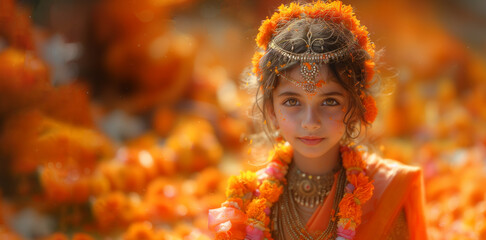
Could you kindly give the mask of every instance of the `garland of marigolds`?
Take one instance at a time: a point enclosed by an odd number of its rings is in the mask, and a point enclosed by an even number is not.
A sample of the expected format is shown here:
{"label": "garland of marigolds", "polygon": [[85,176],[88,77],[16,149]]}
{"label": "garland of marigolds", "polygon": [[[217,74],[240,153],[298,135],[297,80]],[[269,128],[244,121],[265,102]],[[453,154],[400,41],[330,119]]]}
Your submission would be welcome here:
{"label": "garland of marigolds", "polygon": [[[350,30],[359,46],[367,52],[370,58],[364,62],[365,89],[370,88],[374,74],[375,63],[373,60],[375,53],[374,46],[369,37],[369,33],[366,26],[360,24],[360,22],[356,17],[351,6],[347,5],[343,5],[340,1],[327,2],[319,0],[309,4],[292,3],[287,6],[281,5],[275,13],[271,17],[266,19],[259,28],[259,32],[256,38],[256,42],[259,50],[255,52],[252,60],[253,72],[260,81],[262,81],[262,72],[260,68],[260,60],[268,49],[268,45],[273,38],[280,24],[287,22],[293,19],[308,18],[319,19],[332,22],[339,24],[343,24],[346,28]],[[373,123],[377,115],[376,103],[373,97],[362,92],[360,96],[366,111],[364,119],[368,124]]]}
{"label": "garland of marigolds", "polygon": [[[221,208],[209,210],[209,228],[216,233],[216,240],[232,239],[271,240],[270,219],[271,214],[270,209],[276,203],[283,192],[283,188],[286,183],[285,177],[294,152],[289,143],[279,143],[274,153],[270,155],[271,160],[267,166],[257,172],[243,172],[238,176],[234,176],[229,179],[228,187],[226,192],[227,200],[223,203]],[[347,182],[344,195],[339,204],[337,235],[339,240],[354,238],[356,229],[361,222],[362,210],[360,206],[371,198],[374,187],[369,179],[365,174],[366,164],[363,159],[361,153],[350,147],[344,146],[340,148],[343,166],[346,170]]]}

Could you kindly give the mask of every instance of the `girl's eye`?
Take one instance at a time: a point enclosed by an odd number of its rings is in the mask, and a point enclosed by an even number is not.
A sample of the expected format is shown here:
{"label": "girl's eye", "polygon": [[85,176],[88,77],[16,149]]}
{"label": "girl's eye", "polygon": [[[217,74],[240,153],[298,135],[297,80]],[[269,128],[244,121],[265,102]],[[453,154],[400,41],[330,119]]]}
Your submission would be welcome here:
{"label": "girl's eye", "polygon": [[299,105],[299,101],[297,99],[291,98],[289,99],[287,99],[284,103],[284,105],[289,106],[295,106]]}
{"label": "girl's eye", "polygon": [[335,106],[339,105],[339,103],[336,99],[332,98],[327,98],[329,99],[325,99],[323,103],[323,105],[330,106]]}

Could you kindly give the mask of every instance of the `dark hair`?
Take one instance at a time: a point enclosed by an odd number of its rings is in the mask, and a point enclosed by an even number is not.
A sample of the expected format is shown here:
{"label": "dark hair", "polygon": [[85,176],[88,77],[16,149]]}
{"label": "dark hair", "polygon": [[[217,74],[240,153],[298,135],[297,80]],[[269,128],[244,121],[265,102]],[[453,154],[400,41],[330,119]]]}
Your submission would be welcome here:
{"label": "dark hair", "polygon": [[[331,70],[335,75],[338,83],[349,93],[349,105],[343,121],[346,126],[346,140],[350,140],[355,139],[360,136],[362,125],[368,126],[365,120],[365,108],[360,98],[363,93],[370,94],[364,86],[365,77],[365,61],[371,57],[365,50],[361,48],[351,32],[342,24],[317,19],[307,18],[299,18],[279,23],[273,40],[278,46],[287,51],[295,53],[303,53],[310,48],[316,53],[323,53],[335,50],[347,46],[349,50],[347,54],[336,59],[328,64]],[[260,60],[259,65],[262,74],[260,80],[253,78],[251,83],[256,90],[256,97],[253,109],[253,113],[259,113],[265,121],[268,116],[266,104],[273,104],[273,91],[278,85],[278,73],[286,71],[297,65],[300,62],[290,60],[284,57],[273,48],[269,48]],[[276,130],[270,121],[262,127],[268,137]],[[314,39],[325,39],[325,41],[314,41],[314,44],[307,44]]]}

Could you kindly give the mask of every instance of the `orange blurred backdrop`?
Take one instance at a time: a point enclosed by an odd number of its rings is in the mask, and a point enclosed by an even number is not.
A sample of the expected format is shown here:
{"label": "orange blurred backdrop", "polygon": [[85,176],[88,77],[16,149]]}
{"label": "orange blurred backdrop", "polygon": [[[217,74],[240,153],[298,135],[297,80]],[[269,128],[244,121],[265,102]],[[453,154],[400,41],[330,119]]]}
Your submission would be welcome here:
{"label": "orange blurred backdrop", "polygon": [[[0,239],[212,239],[207,227],[207,211],[223,202],[227,176],[245,168],[253,168],[249,163],[259,149],[250,137],[254,130],[248,114],[253,98],[241,87],[256,47],[254,40],[260,23],[285,1],[231,0],[30,0],[0,0]],[[368,136],[374,150],[382,156],[424,168],[429,238],[434,239],[486,239],[486,193],[481,185],[486,179],[486,6],[483,1],[426,0],[422,2],[370,0],[343,2],[353,6],[358,17],[368,29],[379,53],[378,70],[384,91],[378,98],[379,116]]]}

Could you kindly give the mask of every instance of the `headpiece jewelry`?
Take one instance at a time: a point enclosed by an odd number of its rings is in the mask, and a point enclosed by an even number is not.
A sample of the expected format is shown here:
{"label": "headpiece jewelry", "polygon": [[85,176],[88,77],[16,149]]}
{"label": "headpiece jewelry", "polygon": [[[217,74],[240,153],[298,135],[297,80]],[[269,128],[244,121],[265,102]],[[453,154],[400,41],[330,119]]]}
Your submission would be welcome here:
{"label": "headpiece jewelry", "polygon": [[[319,64],[326,64],[337,61],[349,53],[352,48],[353,44],[345,45],[335,50],[319,53],[314,51],[313,48],[318,43],[322,43],[320,44],[322,51],[324,42],[329,39],[319,38],[312,39],[312,33],[310,29],[307,34],[307,39],[298,39],[304,42],[308,49],[303,53],[295,53],[291,51],[288,51],[281,47],[279,45],[286,41],[277,42],[274,38],[269,44],[269,48],[274,50],[279,53],[282,57],[287,59],[288,62],[300,62],[301,71],[304,81],[299,81],[289,77],[281,73],[276,74],[282,77],[298,86],[303,88],[307,93],[311,94],[315,93],[316,87],[318,85],[317,76],[319,73]],[[292,49],[293,51],[293,44]]]}

